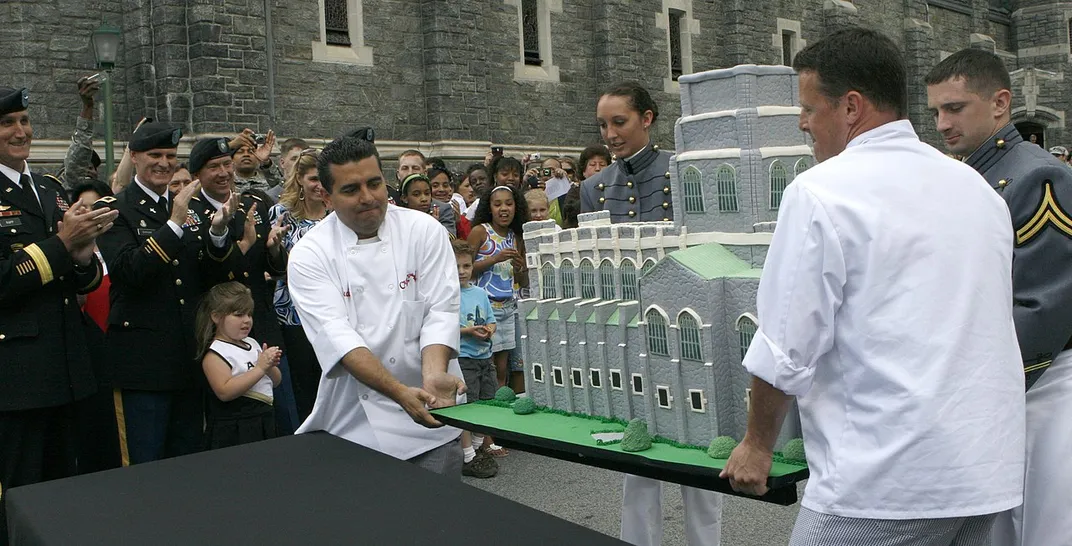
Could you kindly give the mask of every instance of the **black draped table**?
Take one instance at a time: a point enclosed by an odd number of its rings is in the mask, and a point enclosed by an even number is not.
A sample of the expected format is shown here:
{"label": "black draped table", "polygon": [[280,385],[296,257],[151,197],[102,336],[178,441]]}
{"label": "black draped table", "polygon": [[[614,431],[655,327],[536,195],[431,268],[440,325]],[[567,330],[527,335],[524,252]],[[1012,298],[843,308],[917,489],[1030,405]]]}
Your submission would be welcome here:
{"label": "black draped table", "polygon": [[495,537],[513,546],[559,544],[612,545],[624,542],[417,467],[325,433],[317,432],[23,487],[5,491],[12,546],[95,545],[365,545],[470,545],[476,536]]}

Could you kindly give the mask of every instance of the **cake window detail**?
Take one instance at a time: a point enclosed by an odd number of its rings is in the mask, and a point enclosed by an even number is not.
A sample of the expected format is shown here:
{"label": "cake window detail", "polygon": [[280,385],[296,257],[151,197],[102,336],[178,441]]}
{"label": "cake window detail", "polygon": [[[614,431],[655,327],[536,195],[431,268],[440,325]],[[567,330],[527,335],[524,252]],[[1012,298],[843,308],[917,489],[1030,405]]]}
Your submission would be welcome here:
{"label": "cake window detail", "polygon": [[718,194],[718,203],[720,212],[738,212],[739,209],[736,185],[736,174],[734,168],[728,165],[722,165],[717,171],[716,176],[716,183]]}
{"label": "cake window detail", "polygon": [[541,298],[546,299],[551,299],[557,297],[556,293],[555,270],[552,264],[546,263],[541,267],[540,278]]}
{"label": "cake window detail", "polygon": [[554,385],[559,386],[563,386],[564,382],[563,369],[560,367],[552,367],[553,381]]}
{"label": "cake window detail", "polygon": [[636,269],[634,264],[630,261],[626,260],[620,265],[621,275],[621,281],[622,299],[627,300],[638,300],[638,289]]}
{"label": "cake window detail", "polygon": [[670,390],[668,386],[663,386],[659,385],[661,386],[657,386],[657,403],[660,408],[671,409],[671,401]]}
{"label": "cake window detail", "polygon": [[706,406],[706,399],[704,398],[703,391],[699,389],[689,389],[690,409],[695,412],[704,413]]}
{"label": "cake window detail", "polygon": [[580,269],[581,295],[582,299],[592,299],[596,297],[595,276],[595,272],[594,267],[591,261],[586,259],[581,261]]}
{"label": "cake window detail", "polygon": [[601,298],[605,300],[611,300],[615,298],[615,292],[614,287],[615,283],[614,268],[612,262],[608,260],[604,260],[601,264],[599,269],[600,279],[600,286]]}
{"label": "cake window detail", "polygon": [[533,380],[537,382],[544,382],[544,369],[542,364],[538,363],[533,363],[532,370]]}
{"label": "cake window detail", "polygon": [[704,204],[702,188],[702,176],[699,170],[695,166],[690,166],[685,171],[682,177],[685,198],[684,209],[686,213],[704,213]]}
{"label": "cake window detail", "polygon": [[583,387],[583,373],[581,369],[573,368],[571,370],[571,374],[572,384],[574,387],[581,388]]}
{"label": "cake window detail", "polygon": [[632,385],[632,393],[639,395],[644,395],[644,383],[643,378],[641,374],[634,373],[631,377]]}
{"label": "cake window detail", "polygon": [[610,376],[611,388],[615,390],[623,390],[622,381],[622,374],[620,370],[614,369],[610,369]]}
{"label": "cake window detail", "polygon": [[788,179],[786,170],[783,164],[779,160],[775,160],[770,167],[769,173],[770,193],[769,206],[771,210],[778,210],[784,192],[788,184]]}
{"label": "cake window detail", "polygon": [[563,298],[572,298],[576,296],[574,281],[574,264],[570,261],[567,260],[562,262],[560,270],[562,286],[561,294]]}
{"label": "cake window detail", "polygon": [[739,322],[738,327],[740,343],[740,351],[742,362],[757,330],[757,325],[750,319],[746,317],[742,317]]}
{"label": "cake window detail", "polygon": [[590,385],[594,388],[601,388],[604,386],[602,385],[601,370],[599,369],[590,369]]}
{"label": "cake window detail", "polygon": [[801,158],[795,163],[794,170],[794,178],[799,175],[805,171],[810,167],[809,162],[806,158]]}
{"label": "cake window detail", "polygon": [[647,323],[648,337],[648,348],[650,353],[654,355],[669,356],[667,336],[667,321],[659,311],[653,308],[648,310],[645,316],[645,322]]}
{"label": "cake window detail", "polygon": [[700,325],[694,316],[686,312],[682,312],[678,318],[678,322],[680,337],[680,342],[681,358],[685,360],[698,361],[703,362],[702,348],[700,336]]}

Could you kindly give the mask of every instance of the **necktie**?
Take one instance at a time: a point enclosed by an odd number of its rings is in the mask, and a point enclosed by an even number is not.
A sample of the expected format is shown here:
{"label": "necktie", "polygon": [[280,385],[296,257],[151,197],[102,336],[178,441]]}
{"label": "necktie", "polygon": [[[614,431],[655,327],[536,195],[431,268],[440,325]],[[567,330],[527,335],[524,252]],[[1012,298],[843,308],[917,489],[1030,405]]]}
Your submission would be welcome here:
{"label": "necktie", "polygon": [[31,178],[28,175],[24,174],[20,176],[20,183],[21,189],[26,199],[36,207],[34,210],[38,212],[42,211],[37,195],[36,195],[32,186],[33,182]]}

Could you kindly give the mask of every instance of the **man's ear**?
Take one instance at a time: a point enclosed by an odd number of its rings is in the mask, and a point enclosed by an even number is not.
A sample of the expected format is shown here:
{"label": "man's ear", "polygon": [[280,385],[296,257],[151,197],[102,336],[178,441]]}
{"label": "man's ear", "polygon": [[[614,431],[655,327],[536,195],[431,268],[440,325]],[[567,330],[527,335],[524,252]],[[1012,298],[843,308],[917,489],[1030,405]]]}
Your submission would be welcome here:
{"label": "man's ear", "polygon": [[1011,106],[1011,91],[1007,89],[999,89],[991,98],[991,107],[994,118],[999,118],[1009,113]]}
{"label": "man's ear", "polygon": [[864,97],[857,91],[849,91],[842,99],[842,101],[846,110],[846,120],[849,125],[853,125],[862,117]]}

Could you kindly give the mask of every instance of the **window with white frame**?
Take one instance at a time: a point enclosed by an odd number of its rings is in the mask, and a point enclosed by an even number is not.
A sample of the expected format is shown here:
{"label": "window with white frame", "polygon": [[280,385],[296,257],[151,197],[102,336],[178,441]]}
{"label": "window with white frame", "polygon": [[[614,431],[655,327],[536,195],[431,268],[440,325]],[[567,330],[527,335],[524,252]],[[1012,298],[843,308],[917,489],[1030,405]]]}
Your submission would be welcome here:
{"label": "window with white frame", "polygon": [[631,382],[632,390],[633,394],[640,395],[644,395],[644,383],[643,376],[638,373],[633,373],[631,376]]}
{"label": "window with white frame", "polygon": [[573,263],[568,260],[561,262],[560,271],[562,287],[561,293],[563,298],[572,298],[576,296],[574,280],[574,273],[575,269]]}
{"label": "window with white frame", "polygon": [[718,196],[719,212],[738,212],[739,208],[736,184],[736,173],[734,168],[728,165],[721,165],[715,174]]}
{"label": "window with white frame", "polygon": [[544,369],[542,364],[538,363],[533,363],[532,370],[533,380],[537,382],[544,382]]}
{"label": "window with white frame", "polygon": [[754,321],[747,317],[742,317],[739,321],[738,326],[740,346],[740,351],[742,362],[757,330],[757,326]]}
{"label": "window with white frame", "polygon": [[600,280],[600,288],[601,298],[605,300],[611,300],[615,299],[615,279],[613,263],[609,260],[603,260],[599,268]]}
{"label": "window with white frame", "polygon": [[571,378],[573,387],[579,388],[583,388],[583,370],[576,368],[571,368]]}
{"label": "window with white frame", "polygon": [[623,390],[622,379],[622,374],[621,370],[615,369],[610,369],[610,376],[611,388],[614,390]]}
{"label": "window with white frame", "polygon": [[699,34],[700,29],[699,22],[692,17],[692,0],[662,0],[661,11],[656,14],[656,28],[665,31],[667,50],[667,71],[664,80],[664,91],[668,93],[678,93],[677,81],[680,76],[692,72],[692,56],[691,41],[693,35]]}
{"label": "window with white frame", "polygon": [[596,297],[595,276],[595,270],[591,261],[587,259],[583,259],[579,268],[581,285],[581,297],[584,299],[592,299]]}
{"label": "window with white frame", "polygon": [[556,293],[555,270],[552,264],[546,263],[541,267],[540,274],[540,280],[541,298],[546,299],[551,299],[557,297]]}
{"label": "window with white frame", "polygon": [[552,366],[553,384],[556,386],[564,386],[564,378],[563,371],[562,367]]}
{"label": "window with white frame", "polygon": [[694,166],[689,166],[684,172],[682,177],[684,193],[684,209],[686,213],[704,213],[704,202],[702,188],[702,176],[699,170]]}
{"label": "window with white frame", "polygon": [[794,170],[794,178],[802,173],[807,170],[810,166],[809,161],[805,158],[801,158],[795,163]]}
{"label": "window with white frame", "polygon": [[620,267],[622,299],[627,300],[638,300],[638,285],[636,269],[634,263],[629,260],[623,260]]}
{"label": "window with white frame", "polygon": [[670,388],[667,386],[658,385],[657,388],[657,403],[660,408],[671,409],[671,404],[672,398],[670,394]]}
{"label": "window with white frame", "polygon": [[645,261],[643,266],[642,273],[645,274],[655,267],[656,263],[656,259],[650,258]]}
{"label": "window with white frame", "polygon": [[601,369],[590,369],[590,385],[594,388],[603,388],[601,374]]}
{"label": "window with white frame", "polygon": [[690,408],[692,412],[705,413],[706,407],[706,400],[703,393],[703,390],[697,389],[689,389],[688,394],[689,392]]}
{"label": "window with white frame", "polygon": [[770,187],[769,206],[771,210],[778,210],[784,192],[788,184],[788,177],[785,167],[780,160],[774,160],[770,166],[769,171],[769,181]]}
{"label": "window with white frame", "polygon": [[648,348],[650,353],[654,355],[669,356],[667,336],[667,321],[657,309],[653,308],[647,311],[645,315],[645,321],[647,326],[648,336]]}
{"label": "window with white frame", "polygon": [[312,61],[369,66],[373,66],[373,48],[365,46],[363,28],[363,0],[318,0],[320,28],[320,35],[318,40],[312,42]]}
{"label": "window with white frame", "polygon": [[700,336],[700,325],[694,316],[687,312],[683,311],[678,317],[681,358],[686,360],[703,362],[702,346]]}
{"label": "window with white frame", "polygon": [[793,60],[798,52],[806,45],[805,41],[801,39],[801,24],[799,21],[777,18],[776,23],[776,30],[772,37],[772,46],[777,56],[777,61],[786,66],[792,66]]}
{"label": "window with white frame", "polygon": [[671,77],[675,82],[683,74],[682,55],[682,20],[686,14],[683,11],[669,8],[668,13],[670,64]]}
{"label": "window with white frame", "polygon": [[518,59],[514,64],[514,79],[520,81],[534,81],[559,82],[559,68],[552,61],[552,42],[551,17],[552,13],[559,14],[563,13],[562,0],[504,0],[505,4],[516,7],[517,13],[517,24],[519,44]]}

